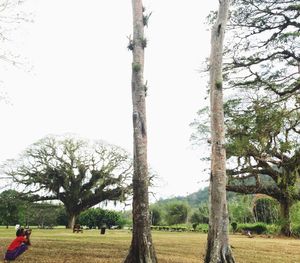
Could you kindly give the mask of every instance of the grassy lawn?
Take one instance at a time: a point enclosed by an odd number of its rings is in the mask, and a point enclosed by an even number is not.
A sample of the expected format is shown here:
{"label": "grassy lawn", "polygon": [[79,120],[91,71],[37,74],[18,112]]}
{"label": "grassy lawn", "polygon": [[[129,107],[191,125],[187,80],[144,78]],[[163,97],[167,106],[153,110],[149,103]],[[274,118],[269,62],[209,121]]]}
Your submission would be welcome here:
{"label": "grassy lawn", "polygon": [[[32,247],[16,260],[17,262],[38,263],[46,262],[59,263],[73,263],[98,262],[121,263],[127,254],[131,239],[131,232],[124,230],[108,230],[105,235],[100,235],[99,230],[84,230],[83,233],[74,233],[70,230],[60,229],[45,230],[33,229],[32,238]],[[239,263],[300,263],[300,240],[293,239],[256,237],[250,238],[240,235],[231,235],[230,238],[236,260]],[[203,262],[206,240],[206,235],[197,233],[186,233],[164,232],[153,231],[153,237],[157,253],[159,263],[186,263]],[[12,227],[8,229],[0,228],[0,257],[3,258],[3,254],[5,249],[15,235],[15,231]]]}

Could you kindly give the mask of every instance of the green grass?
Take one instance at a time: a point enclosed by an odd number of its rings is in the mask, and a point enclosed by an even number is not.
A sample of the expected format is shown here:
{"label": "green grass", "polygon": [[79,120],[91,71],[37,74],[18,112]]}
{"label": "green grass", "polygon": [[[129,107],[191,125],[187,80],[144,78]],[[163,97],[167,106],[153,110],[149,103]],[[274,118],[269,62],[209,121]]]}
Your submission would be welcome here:
{"label": "green grass", "polygon": [[[83,263],[87,262],[91,263],[96,262],[111,263],[122,262],[126,255],[131,241],[131,232],[124,230],[108,230],[105,235],[100,235],[99,230],[86,230],[82,233],[74,233],[70,230],[60,228],[48,230],[33,229],[32,236],[32,245],[29,250],[19,257],[16,262],[41,263],[45,262],[58,263]],[[238,263],[296,263],[300,262],[300,240],[283,238],[269,238],[256,236],[252,238],[236,234],[238,235],[230,235],[230,242],[233,247],[234,255]],[[203,262],[207,235],[198,233],[168,232],[153,231],[153,237],[159,263],[190,263]],[[15,231],[13,227],[8,229],[0,228],[0,257],[3,258],[4,250],[14,237]]]}

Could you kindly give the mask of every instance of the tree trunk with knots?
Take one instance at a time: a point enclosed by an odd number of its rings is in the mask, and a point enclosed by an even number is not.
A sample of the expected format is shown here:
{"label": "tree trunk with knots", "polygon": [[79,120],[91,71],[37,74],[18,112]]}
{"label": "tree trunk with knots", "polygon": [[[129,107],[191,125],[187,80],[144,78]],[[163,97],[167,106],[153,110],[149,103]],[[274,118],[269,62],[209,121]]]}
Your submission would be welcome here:
{"label": "tree trunk with knots", "polygon": [[133,51],[132,74],[132,93],[133,115],[134,166],[133,185],[133,231],[131,244],[129,252],[125,260],[125,263],[156,263],[157,260],[151,234],[151,225],[149,212],[148,187],[149,183],[147,153],[147,138],[146,115],[145,99],[146,95],[146,86],[143,79],[144,61],[144,49],[146,46],[146,40],[144,37],[144,28],[147,16],[145,15],[141,0],[132,0],[133,16],[133,37],[128,48]]}
{"label": "tree trunk with knots", "polygon": [[211,143],[212,145],[211,160],[210,193],[210,210],[209,227],[206,252],[205,263],[235,263],[229,243],[228,232],[228,226],[229,222],[226,195],[226,163],[225,140],[224,123],[223,100],[222,81],[223,83],[222,70],[223,43],[230,1],[226,0],[220,1],[218,15],[215,24],[212,29],[211,38],[210,74],[210,103],[211,125]]}

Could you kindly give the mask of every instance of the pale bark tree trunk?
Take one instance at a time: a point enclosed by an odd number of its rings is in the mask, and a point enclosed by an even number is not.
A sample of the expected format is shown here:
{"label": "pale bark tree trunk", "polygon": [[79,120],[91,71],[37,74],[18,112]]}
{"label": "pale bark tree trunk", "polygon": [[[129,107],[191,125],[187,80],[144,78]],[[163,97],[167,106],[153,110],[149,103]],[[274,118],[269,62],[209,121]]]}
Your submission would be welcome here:
{"label": "pale bark tree trunk", "polygon": [[73,229],[74,225],[75,225],[76,215],[74,214],[68,214],[70,213],[67,214],[68,218],[68,223],[67,228],[69,229]]}
{"label": "pale bark tree trunk", "polygon": [[225,141],[224,122],[223,101],[222,80],[223,82],[222,69],[223,43],[229,8],[229,0],[219,0],[220,5],[216,22],[212,29],[211,40],[210,73],[210,99],[211,129],[211,142],[212,146],[211,159],[210,195],[210,210],[209,227],[206,252],[205,263],[235,263],[229,243],[228,232],[228,223],[229,225],[226,195],[226,162]]}
{"label": "pale bark tree trunk", "polygon": [[146,124],[145,85],[143,81],[144,59],[144,52],[145,44],[144,31],[143,8],[141,0],[132,0],[133,16],[133,38],[131,48],[133,52],[132,75],[132,92],[133,114],[134,157],[133,193],[133,232],[131,246],[128,254],[125,263],[156,263],[157,260],[150,229],[150,217],[149,212],[148,189],[149,180],[148,175],[147,152],[147,131]]}

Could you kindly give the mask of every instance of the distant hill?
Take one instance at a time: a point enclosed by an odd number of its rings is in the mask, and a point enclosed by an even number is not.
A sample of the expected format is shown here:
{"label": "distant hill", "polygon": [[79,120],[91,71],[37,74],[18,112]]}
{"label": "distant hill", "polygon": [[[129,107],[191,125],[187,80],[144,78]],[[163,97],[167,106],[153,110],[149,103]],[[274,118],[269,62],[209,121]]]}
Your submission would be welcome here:
{"label": "distant hill", "polygon": [[186,196],[178,196],[170,198],[162,199],[158,200],[155,204],[163,205],[164,204],[175,201],[183,201],[188,203],[191,207],[195,207],[199,206],[200,203],[204,203],[208,202],[208,187],[204,187],[206,188],[201,189],[198,191],[193,193]]}
{"label": "distant hill", "polygon": [[[155,204],[165,204],[174,201],[182,201],[186,202],[192,207],[198,207],[201,203],[205,203],[208,202],[209,191],[209,187],[204,187],[206,188],[201,189],[196,192],[190,194],[186,196],[179,196],[165,199],[161,199],[156,202]],[[232,192],[227,192],[227,197],[229,201],[231,199],[235,196],[239,194],[237,194]]]}

